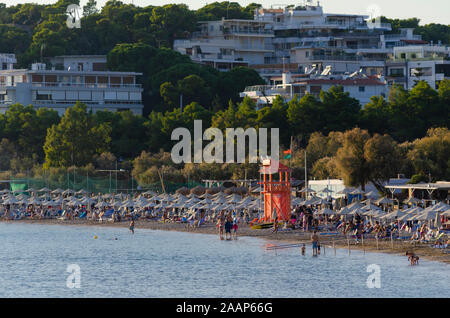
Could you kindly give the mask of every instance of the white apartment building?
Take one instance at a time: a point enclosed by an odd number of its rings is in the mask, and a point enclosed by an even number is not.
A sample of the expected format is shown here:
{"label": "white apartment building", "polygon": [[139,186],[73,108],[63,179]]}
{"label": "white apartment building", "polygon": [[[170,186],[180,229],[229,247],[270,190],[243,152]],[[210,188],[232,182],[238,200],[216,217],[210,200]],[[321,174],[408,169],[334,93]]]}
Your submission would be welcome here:
{"label": "white apartment building", "polygon": [[363,106],[369,102],[372,96],[382,96],[386,97],[388,93],[388,87],[384,79],[359,73],[355,73],[348,76],[334,76],[330,75],[324,76],[293,76],[287,72],[282,74],[282,83],[275,85],[259,85],[246,87],[244,91],[240,93],[240,97],[250,97],[257,105],[258,110],[265,106],[272,105],[274,100],[277,96],[281,96],[286,102],[290,101],[295,95],[300,98],[307,94],[311,94],[318,98],[322,90],[327,91],[333,86],[342,86],[345,92],[348,92],[351,97],[357,99],[360,103]]}
{"label": "white apartment building", "polygon": [[1,53],[0,56],[0,70],[7,70],[12,69],[14,68],[14,64],[18,63],[17,62],[15,55],[16,54]]}
{"label": "white apartment building", "polygon": [[106,70],[106,56],[58,56],[50,60],[49,67],[43,63],[34,63],[30,69],[20,69],[8,68],[0,71],[0,112],[5,113],[11,105],[17,103],[25,105],[32,105],[36,108],[42,107],[51,108],[57,111],[60,115],[64,114],[66,109],[73,106],[77,100],[84,103],[94,112],[101,110],[118,111],[129,110],[136,114],[142,114],[143,107],[142,100],[142,90],[141,85],[136,83],[136,77],[142,75],[141,73],[127,72],[112,72]]}
{"label": "white apartment building", "polygon": [[251,64],[263,64],[266,54],[272,54],[273,50],[271,41],[273,37],[273,33],[270,29],[270,23],[262,21],[234,19],[223,19],[219,21],[204,21],[198,23],[199,31],[195,32],[190,40],[174,40],[174,50],[187,55],[195,62],[212,66],[220,70],[228,70],[236,66],[247,66]]}
{"label": "white apartment building", "polygon": [[423,45],[396,47],[393,48],[393,55],[386,63],[386,78],[390,87],[395,83],[402,86],[406,89],[410,89],[414,87],[418,81],[427,81],[430,86],[437,89],[440,81],[446,79],[450,79],[450,50],[448,46],[444,46],[440,45]]}
{"label": "white apartment building", "polygon": [[190,56],[193,61],[211,66],[221,70],[228,70],[236,66],[247,66],[256,70],[269,84],[273,77],[279,77],[284,72],[288,71],[294,74],[310,74],[317,70],[321,72],[328,67],[332,68],[334,74],[348,75],[355,72],[362,72],[369,76],[376,75],[380,76],[385,75],[387,58],[393,56],[393,47],[428,44],[418,35],[413,35],[413,29],[401,29],[400,34],[384,34],[392,29],[389,23],[370,22],[369,16],[354,14],[341,14],[325,13],[319,2],[305,1],[303,5],[256,9],[253,20],[223,19],[219,21],[199,22],[199,31],[194,33],[190,40],[175,40],[174,49]]}

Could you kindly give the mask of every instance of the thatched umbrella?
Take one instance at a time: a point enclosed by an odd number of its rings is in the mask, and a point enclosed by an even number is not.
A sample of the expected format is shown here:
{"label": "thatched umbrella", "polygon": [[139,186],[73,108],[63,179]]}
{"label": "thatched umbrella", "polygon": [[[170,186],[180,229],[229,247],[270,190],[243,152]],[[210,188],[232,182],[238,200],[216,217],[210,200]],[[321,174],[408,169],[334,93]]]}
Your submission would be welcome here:
{"label": "thatched umbrella", "polygon": [[246,187],[237,187],[236,189],[236,193],[243,195],[247,195],[248,193],[248,188]]}
{"label": "thatched umbrella", "polygon": [[224,193],[229,195],[230,194],[236,193],[236,187],[232,187],[228,188],[223,191]]}
{"label": "thatched umbrella", "polygon": [[181,194],[185,196],[189,194],[190,192],[190,190],[186,187],[182,187],[176,190],[176,194]]}
{"label": "thatched umbrella", "polygon": [[191,194],[195,194],[195,195],[199,196],[205,193],[206,190],[205,187],[198,185],[200,186],[197,186],[191,189],[190,192]]}

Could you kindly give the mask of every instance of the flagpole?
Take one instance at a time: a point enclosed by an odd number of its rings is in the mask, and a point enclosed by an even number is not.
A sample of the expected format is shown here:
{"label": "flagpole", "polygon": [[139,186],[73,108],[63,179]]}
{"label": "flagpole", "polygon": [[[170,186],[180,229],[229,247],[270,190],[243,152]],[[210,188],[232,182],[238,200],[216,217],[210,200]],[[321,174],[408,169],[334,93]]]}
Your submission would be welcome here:
{"label": "flagpole", "polygon": [[307,159],[306,154],[307,156],[306,149],[305,147],[305,168],[304,166],[305,174],[305,185],[306,195],[306,199],[308,199],[308,188],[307,171]]}
{"label": "flagpole", "polygon": [[290,145],[290,149],[291,153],[290,154],[291,156],[289,160],[290,160],[289,163],[289,164],[292,168],[292,158],[293,152],[292,154],[293,150],[292,148],[293,144],[293,136],[291,135]]}

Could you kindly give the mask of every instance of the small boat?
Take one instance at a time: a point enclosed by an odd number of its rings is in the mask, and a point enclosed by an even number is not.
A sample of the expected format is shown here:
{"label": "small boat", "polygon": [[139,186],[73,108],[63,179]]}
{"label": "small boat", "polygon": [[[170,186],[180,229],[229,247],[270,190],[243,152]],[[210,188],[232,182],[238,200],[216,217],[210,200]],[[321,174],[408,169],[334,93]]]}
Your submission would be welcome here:
{"label": "small boat", "polygon": [[256,224],[250,227],[253,229],[265,229],[273,227],[273,222],[271,223],[264,223]]}

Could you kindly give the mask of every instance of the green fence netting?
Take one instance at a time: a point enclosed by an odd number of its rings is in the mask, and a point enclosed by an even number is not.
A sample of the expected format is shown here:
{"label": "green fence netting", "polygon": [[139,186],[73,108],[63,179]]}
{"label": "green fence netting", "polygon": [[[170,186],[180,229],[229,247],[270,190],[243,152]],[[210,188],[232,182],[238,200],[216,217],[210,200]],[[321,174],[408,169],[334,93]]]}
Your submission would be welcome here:
{"label": "green fence netting", "polygon": [[[162,193],[163,189],[160,182],[144,185],[140,185],[132,178],[117,178],[113,175],[109,177],[95,177],[84,175],[69,173],[67,175],[47,178],[33,178],[11,179],[10,184],[11,191],[22,191],[32,188],[38,190],[45,187],[53,190],[58,188],[63,190],[70,189],[77,191],[83,189],[93,193],[114,193],[118,192],[127,193],[132,193],[150,190],[155,192]],[[164,188],[167,193],[173,193],[178,189],[182,187],[192,188],[203,184],[198,182],[180,183],[164,182]]]}

